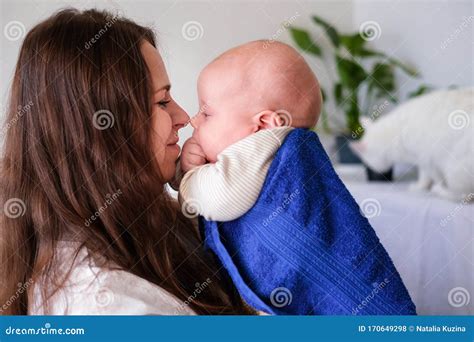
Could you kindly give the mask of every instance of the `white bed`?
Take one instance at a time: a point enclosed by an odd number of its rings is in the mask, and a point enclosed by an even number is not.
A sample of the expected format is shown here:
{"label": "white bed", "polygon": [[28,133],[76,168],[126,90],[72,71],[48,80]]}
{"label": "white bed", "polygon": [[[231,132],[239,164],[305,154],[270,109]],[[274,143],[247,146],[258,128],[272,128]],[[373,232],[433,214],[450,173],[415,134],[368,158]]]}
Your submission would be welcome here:
{"label": "white bed", "polygon": [[367,215],[378,236],[393,260],[415,304],[419,315],[474,315],[474,274],[474,203],[450,202],[436,197],[428,193],[414,192],[408,189],[408,182],[369,182],[349,180],[341,176],[348,189],[362,208],[364,204]]}

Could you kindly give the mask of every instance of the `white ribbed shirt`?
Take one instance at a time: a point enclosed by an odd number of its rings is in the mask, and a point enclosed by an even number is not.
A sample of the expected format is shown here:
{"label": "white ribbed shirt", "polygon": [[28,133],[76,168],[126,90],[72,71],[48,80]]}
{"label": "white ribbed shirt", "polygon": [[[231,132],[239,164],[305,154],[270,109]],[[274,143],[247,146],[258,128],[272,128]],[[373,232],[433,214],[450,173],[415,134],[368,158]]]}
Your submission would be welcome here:
{"label": "white ribbed shirt", "polygon": [[218,161],[193,168],[186,173],[181,181],[179,188],[179,200],[184,211],[190,214],[199,214],[208,220],[225,222],[233,220],[245,214],[255,203],[261,190],[271,163],[274,157],[287,135],[294,128],[285,126],[271,129],[261,130],[229,146],[216,157]]}

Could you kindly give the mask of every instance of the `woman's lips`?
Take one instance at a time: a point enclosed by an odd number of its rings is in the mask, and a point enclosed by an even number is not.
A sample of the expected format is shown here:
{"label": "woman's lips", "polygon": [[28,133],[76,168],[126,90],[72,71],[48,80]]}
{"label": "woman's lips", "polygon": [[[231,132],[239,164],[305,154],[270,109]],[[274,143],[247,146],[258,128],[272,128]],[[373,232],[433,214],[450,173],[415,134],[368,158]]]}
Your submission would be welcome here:
{"label": "woman's lips", "polygon": [[170,142],[167,145],[167,147],[175,149],[179,152],[180,150],[180,146],[178,145],[177,144],[179,140],[177,133],[174,134],[174,139]]}
{"label": "woman's lips", "polygon": [[174,139],[167,143],[169,144],[166,145],[170,146],[168,145],[174,145],[178,143],[179,139],[179,137],[175,136]]}
{"label": "woman's lips", "polygon": [[178,142],[174,143],[172,143],[167,145],[168,148],[176,149],[179,153],[180,149],[180,146],[176,143]]}

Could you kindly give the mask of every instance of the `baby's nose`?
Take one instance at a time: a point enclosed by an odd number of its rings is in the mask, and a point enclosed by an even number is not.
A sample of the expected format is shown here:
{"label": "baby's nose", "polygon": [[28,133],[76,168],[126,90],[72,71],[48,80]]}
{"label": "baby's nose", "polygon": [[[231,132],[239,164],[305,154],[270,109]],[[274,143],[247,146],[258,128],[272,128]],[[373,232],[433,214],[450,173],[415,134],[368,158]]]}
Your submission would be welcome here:
{"label": "baby's nose", "polygon": [[197,115],[196,115],[189,120],[191,121],[189,121],[192,127],[195,129],[197,128],[197,123],[199,115],[198,113]]}

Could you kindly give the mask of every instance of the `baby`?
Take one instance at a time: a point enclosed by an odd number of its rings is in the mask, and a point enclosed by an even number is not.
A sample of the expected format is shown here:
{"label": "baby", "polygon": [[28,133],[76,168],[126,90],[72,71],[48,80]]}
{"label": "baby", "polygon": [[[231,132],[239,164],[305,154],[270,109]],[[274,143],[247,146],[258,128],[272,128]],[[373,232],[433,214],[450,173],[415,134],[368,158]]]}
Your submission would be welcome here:
{"label": "baby", "polygon": [[[183,147],[180,164],[184,175],[179,186],[179,199],[186,215],[200,215],[199,221],[205,244],[217,257],[247,303],[258,310],[273,314],[414,314],[415,308],[393,263],[355,201],[337,176],[316,134],[310,130],[317,123],[322,103],[321,91],[317,79],[303,58],[290,46],[277,42],[254,41],[229,50],[207,65],[198,78],[198,93],[201,111],[190,121],[195,131]],[[375,287],[378,293],[367,301]]]}
{"label": "baby", "polygon": [[199,214],[208,220],[221,221],[230,221],[244,214],[255,203],[274,155],[292,127],[312,128],[318,120],[322,101],[318,80],[302,56],[291,47],[279,42],[254,41],[234,48],[221,55],[204,68],[198,79],[198,96],[201,110],[191,121],[194,131],[193,136],[184,144],[181,159],[181,170],[186,173],[180,185],[180,199],[186,211]]}

